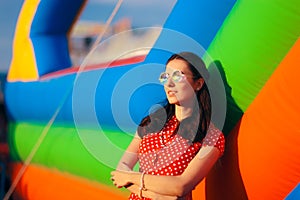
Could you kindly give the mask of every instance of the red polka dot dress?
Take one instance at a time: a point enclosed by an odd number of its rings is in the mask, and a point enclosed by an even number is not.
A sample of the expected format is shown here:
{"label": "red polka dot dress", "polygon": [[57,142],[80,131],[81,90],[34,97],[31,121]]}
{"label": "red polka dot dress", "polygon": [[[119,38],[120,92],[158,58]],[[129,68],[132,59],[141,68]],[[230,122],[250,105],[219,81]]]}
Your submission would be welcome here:
{"label": "red polka dot dress", "polygon": [[[208,132],[202,144],[198,142],[190,144],[187,140],[180,136],[175,133],[179,124],[179,122],[174,115],[166,124],[164,128],[159,132],[154,133],[150,133],[144,136],[140,144],[139,153],[140,170],[147,174],[156,175],[165,175],[174,176],[182,174],[190,162],[195,156],[198,152],[202,145],[211,145],[215,146],[220,149],[221,155],[223,154],[225,140],[223,134],[219,130],[214,127],[210,127]],[[136,194],[132,193],[129,198],[131,200],[138,200],[143,199],[147,200],[149,198],[141,198]],[[191,193],[189,198],[185,199],[191,199]]]}

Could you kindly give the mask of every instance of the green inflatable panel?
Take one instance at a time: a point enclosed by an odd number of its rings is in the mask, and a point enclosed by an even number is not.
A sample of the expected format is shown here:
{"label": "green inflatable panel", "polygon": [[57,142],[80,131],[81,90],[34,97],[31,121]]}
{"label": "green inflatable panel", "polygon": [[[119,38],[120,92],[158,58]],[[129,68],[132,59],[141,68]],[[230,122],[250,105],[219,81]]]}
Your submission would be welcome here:
{"label": "green inflatable panel", "polygon": [[[37,150],[31,162],[43,165],[49,168],[53,168],[68,172],[91,180],[95,180],[105,184],[111,184],[110,177],[110,173],[116,166],[122,154],[132,139],[132,135],[126,134],[120,131],[116,131],[111,129],[106,129],[102,132],[95,129],[79,129],[73,126],[53,124],[48,131],[41,144]],[[46,126],[45,124],[32,123],[26,123],[10,123],[9,128],[10,132],[9,137],[11,157],[15,161],[25,161],[32,150],[38,142],[40,137],[44,131]],[[97,157],[88,151],[80,136],[79,132],[88,133],[90,138],[101,134],[105,136],[110,142],[95,139],[97,146],[95,147],[102,155]],[[112,147],[107,145],[114,145],[116,152],[112,151]]]}
{"label": "green inflatable panel", "polygon": [[300,22],[300,18],[296,11],[300,6],[300,0],[279,1],[269,0],[250,0],[246,1],[239,1],[237,2],[219,30],[216,36],[208,49],[208,55],[215,61],[219,62],[226,75],[228,86],[232,88],[231,92],[232,100],[236,101],[230,104],[236,104],[240,110],[245,111],[265,84],[278,65],[298,38],[300,34],[300,29],[294,27],[299,27]]}

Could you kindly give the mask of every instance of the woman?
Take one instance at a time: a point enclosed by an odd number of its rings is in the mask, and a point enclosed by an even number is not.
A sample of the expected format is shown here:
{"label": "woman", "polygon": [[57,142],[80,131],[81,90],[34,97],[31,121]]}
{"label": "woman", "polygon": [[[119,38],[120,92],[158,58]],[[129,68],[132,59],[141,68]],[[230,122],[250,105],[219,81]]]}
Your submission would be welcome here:
{"label": "woman", "polygon": [[[205,177],[221,155],[223,154],[225,141],[224,136],[211,122],[211,100],[209,94],[208,88],[205,82],[209,75],[205,65],[201,58],[194,54],[189,52],[183,52],[171,56],[166,63],[166,71],[161,74],[159,79],[164,86],[168,102],[164,108],[159,109],[142,120],[135,136],[118,164],[117,170],[111,173],[113,182],[118,188],[125,187],[132,192],[129,199],[192,199],[192,191],[201,180]],[[140,172],[133,172],[133,168],[138,161],[140,165]]]}

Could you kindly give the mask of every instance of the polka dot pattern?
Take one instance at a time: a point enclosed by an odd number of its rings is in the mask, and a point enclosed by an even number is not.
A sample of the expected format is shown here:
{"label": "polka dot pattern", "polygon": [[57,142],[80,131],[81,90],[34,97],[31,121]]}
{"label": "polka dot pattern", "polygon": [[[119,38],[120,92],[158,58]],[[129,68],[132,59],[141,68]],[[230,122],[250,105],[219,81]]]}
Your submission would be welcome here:
{"label": "polka dot pattern", "polygon": [[[164,128],[160,132],[147,134],[148,135],[144,136],[140,144],[139,153],[140,171],[144,171],[146,174],[157,175],[164,175],[173,176],[182,174],[190,162],[195,156],[198,152],[202,145],[200,142],[189,144],[187,140],[176,134],[179,124],[179,122],[174,115],[166,124]],[[209,129],[207,135],[203,141],[203,145],[208,146],[213,146],[217,147],[221,151],[220,155],[222,155],[224,151],[225,138],[221,131],[212,125]],[[129,198],[131,200],[137,200],[141,199],[137,195],[132,193]]]}
{"label": "polka dot pattern", "polygon": [[212,146],[217,147],[220,151],[220,155],[221,157],[224,153],[225,147],[225,138],[223,133],[217,128],[212,124],[211,124],[205,138],[203,140],[202,145],[205,146]]}

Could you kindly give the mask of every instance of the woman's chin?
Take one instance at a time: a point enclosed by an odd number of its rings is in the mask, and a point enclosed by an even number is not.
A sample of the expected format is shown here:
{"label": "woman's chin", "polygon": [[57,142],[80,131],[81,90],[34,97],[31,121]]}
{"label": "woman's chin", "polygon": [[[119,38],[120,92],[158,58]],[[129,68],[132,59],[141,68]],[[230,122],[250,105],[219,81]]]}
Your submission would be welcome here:
{"label": "woman's chin", "polygon": [[175,98],[168,98],[168,102],[171,104],[179,104],[178,100]]}

